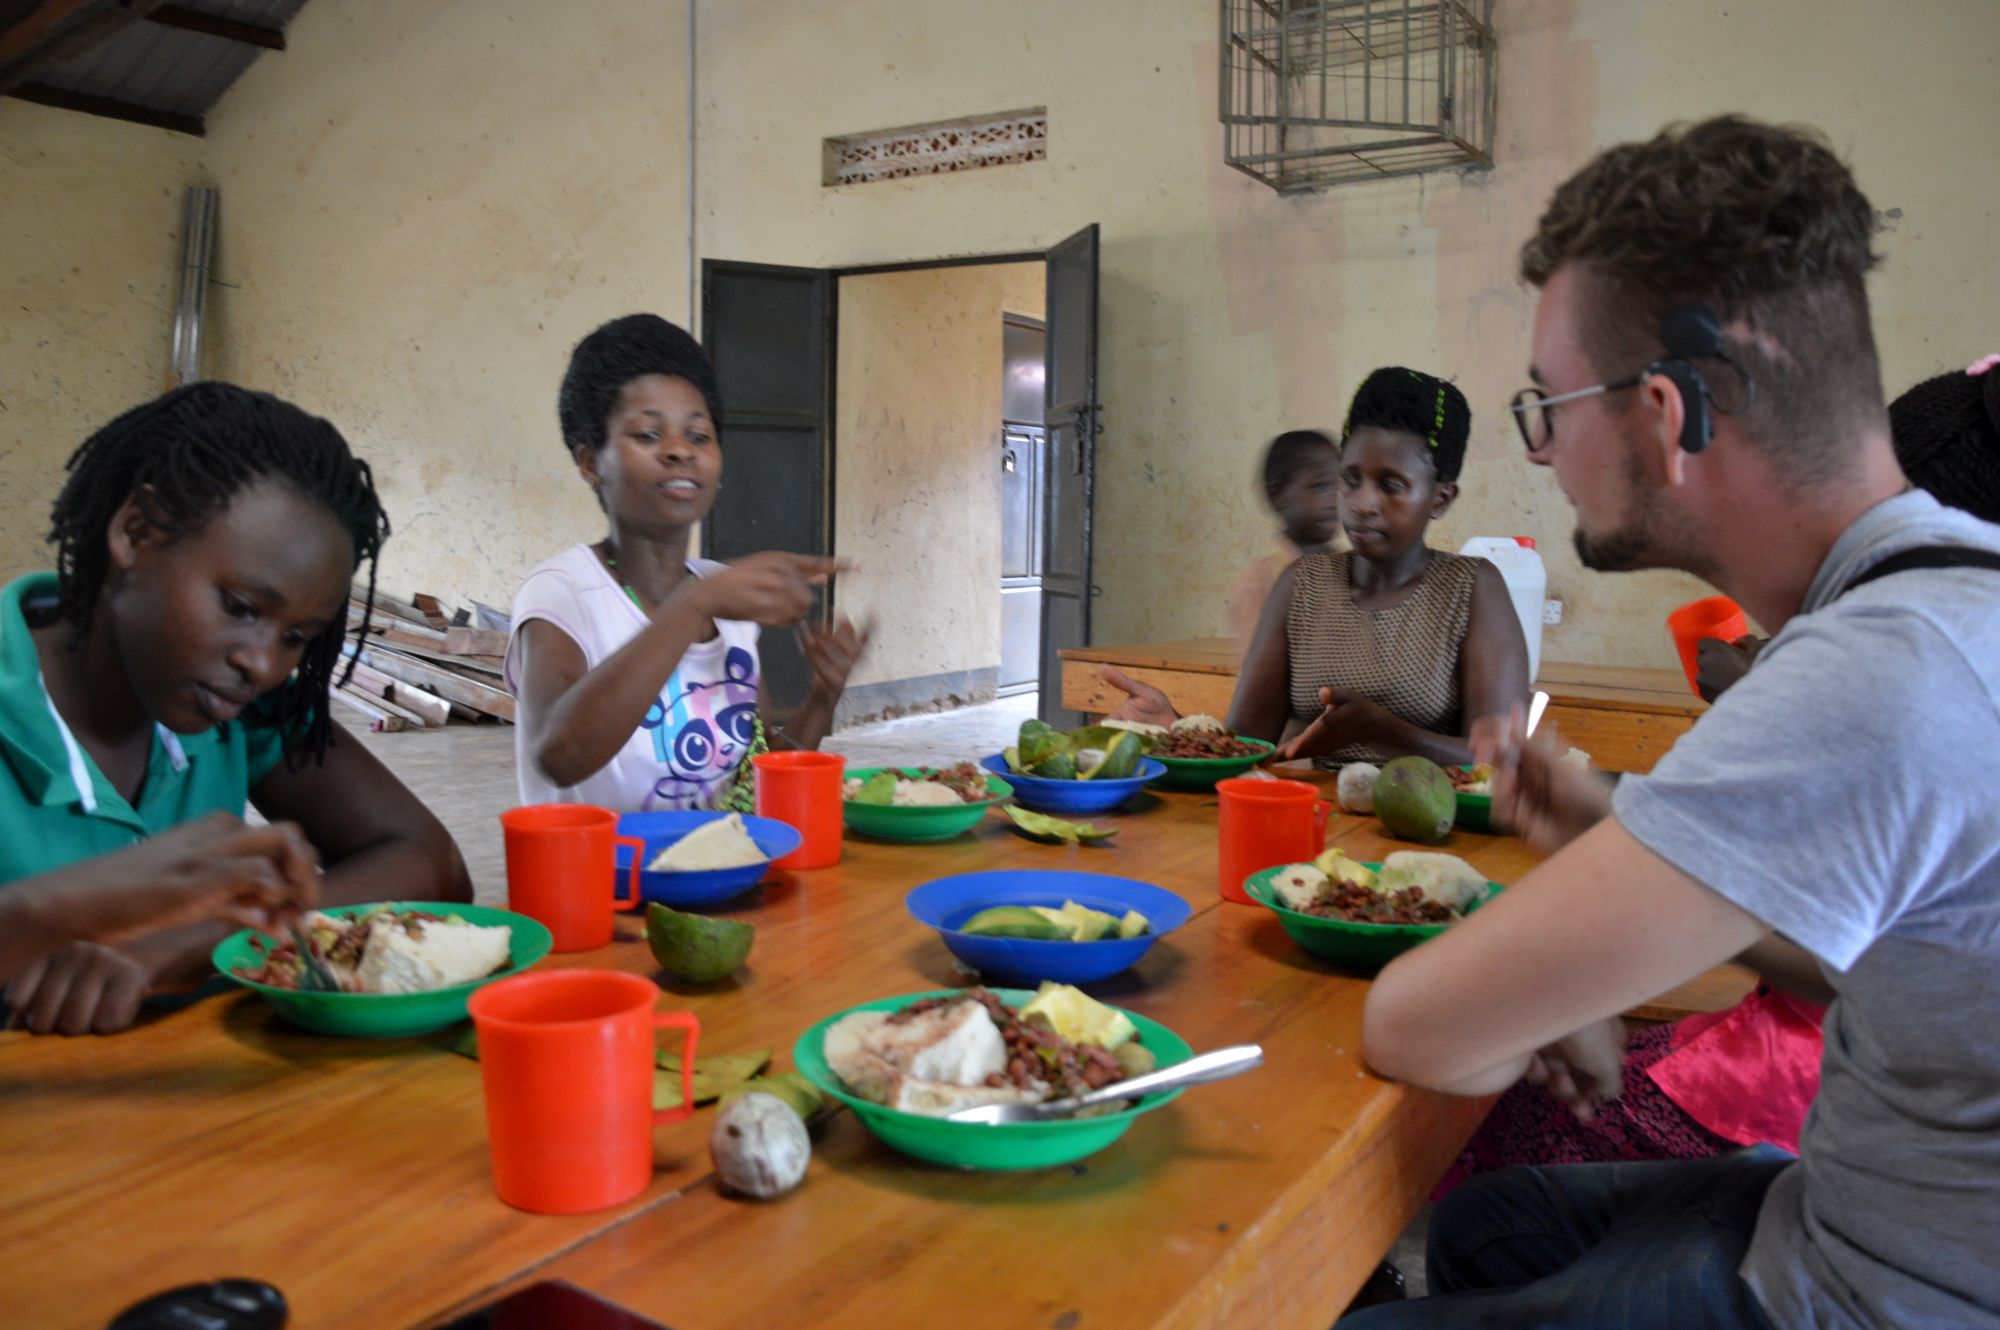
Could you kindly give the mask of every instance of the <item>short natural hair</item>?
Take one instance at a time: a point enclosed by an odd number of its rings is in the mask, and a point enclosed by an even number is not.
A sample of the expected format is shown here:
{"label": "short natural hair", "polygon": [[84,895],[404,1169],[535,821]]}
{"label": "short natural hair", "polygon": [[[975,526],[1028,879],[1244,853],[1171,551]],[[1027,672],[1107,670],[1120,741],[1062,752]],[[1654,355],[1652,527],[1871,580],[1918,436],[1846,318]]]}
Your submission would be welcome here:
{"label": "short natural hair", "polygon": [[1275,437],[1265,452],[1262,476],[1266,498],[1274,508],[1285,488],[1314,460],[1323,459],[1338,463],[1338,446],[1332,438],[1317,430],[1304,429],[1287,431]]}
{"label": "short natural hair", "polygon": [[605,323],[584,337],[573,352],[559,392],[558,415],[566,455],[573,455],[578,446],[600,451],[608,439],[609,418],[626,384],[650,373],[685,379],[701,393],[713,427],[720,433],[719,391],[714,370],[706,353],[689,333],[655,314],[632,314]]}
{"label": "short natural hair", "polygon": [[[1848,170],[1816,131],[1725,116],[1695,124],[1670,126],[1648,142],[1621,145],[1604,152],[1559,188],[1520,257],[1523,276],[1539,288],[1561,267],[1574,264],[1581,280],[1579,319],[1586,355],[1604,378],[1622,377],[1663,356],[1661,317],[1681,303],[1705,303],[1721,317],[1728,353],[1755,382],[1754,401],[1738,415],[1748,437],[1802,482],[1822,479],[1845,470],[1847,442],[1885,419],[1879,363],[1869,316],[1864,276],[1878,260],[1871,246],[1876,216]],[[1720,403],[1727,408],[1743,401],[1741,386],[1728,366],[1702,364]]]}

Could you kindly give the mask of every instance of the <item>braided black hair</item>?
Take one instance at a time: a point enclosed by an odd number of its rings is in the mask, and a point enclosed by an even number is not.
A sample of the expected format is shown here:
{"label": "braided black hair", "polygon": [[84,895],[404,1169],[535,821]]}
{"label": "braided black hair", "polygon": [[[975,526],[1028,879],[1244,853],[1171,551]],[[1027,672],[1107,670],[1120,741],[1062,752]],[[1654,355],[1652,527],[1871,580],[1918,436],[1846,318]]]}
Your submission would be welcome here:
{"label": "braided black hair", "polygon": [[1291,430],[1277,436],[1268,447],[1264,458],[1262,476],[1266,497],[1274,509],[1282,492],[1306,465],[1329,450],[1337,458],[1338,444],[1322,432],[1314,430]]}
{"label": "braided black hair", "polygon": [[708,356],[689,333],[655,314],[632,314],[605,323],[583,338],[573,351],[559,392],[558,415],[566,456],[573,456],[576,448],[588,446],[594,453],[605,445],[609,419],[625,384],[646,375],[657,374],[685,379],[701,393],[711,421],[719,431],[721,414],[716,376]]}
{"label": "braided black hair", "polygon": [[1343,431],[1343,439],[1358,427],[1371,426],[1412,434],[1426,443],[1436,474],[1441,481],[1456,481],[1462,468],[1470,429],[1470,408],[1462,392],[1451,382],[1408,368],[1381,368],[1372,372],[1356,390]]}
{"label": "braided black hair", "polygon": [[1894,449],[1905,474],[1942,503],[1965,510],[1989,522],[2000,522],[2000,369],[1990,369],[1978,377],[1956,370],[1916,384],[1887,407]]}
{"label": "braided black hair", "polygon": [[[173,537],[193,532],[243,490],[262,479],[280,480],[327,509],[349,534],[358,565],[368,563],[368,601],[372,604],[378,552],[391,530],[366,462],[356,458],[335,426],[275,397],[220,382],[201,382],[175,390],[121,415],[94,433],[67,461],[68,477],[53,505],[48,539],[57,547],[58,615],[80,641],[88,631],[108,566],[106,532],[117,509],[130,497],[150,524]],[[289,767],[303,754],[319,761],[332,737],[330,690],[345,638],[344,614],[309,643],[292,678],[255,708],[258,720],[280,729]]]}

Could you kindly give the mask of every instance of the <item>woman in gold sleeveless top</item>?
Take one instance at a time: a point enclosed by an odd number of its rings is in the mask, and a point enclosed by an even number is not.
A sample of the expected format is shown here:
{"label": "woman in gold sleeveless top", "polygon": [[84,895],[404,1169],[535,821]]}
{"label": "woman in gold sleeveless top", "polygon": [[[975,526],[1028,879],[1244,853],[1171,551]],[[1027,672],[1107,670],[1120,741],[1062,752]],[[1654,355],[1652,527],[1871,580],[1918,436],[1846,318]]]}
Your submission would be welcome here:
{"label": "woman in gold sleeveless top", "polygon": [[[1353,549],[1306,555],[1281,574],[1266,600],[1241,671],[1229,718],[1232,733],[1280,741],[1280,759],[1310,758],[1323,769],[1414,754],[1445,764],[1468,764],[1470,726],[1480,716],[1501,716],[1529,695],[1526,644],[1500,572],[1487,561],[1430,549],[1425,530],[1454,502],[1469,433],[1470,411],[1457,387],[1415,369],[1385,368],[1368,375],[1353,399],[1340,446],[1339,515]],[[1106,669],[1106,678],[1134,695],[1115,715],[1155,723],[1169,723],[1174,715],[1163,694]]]}

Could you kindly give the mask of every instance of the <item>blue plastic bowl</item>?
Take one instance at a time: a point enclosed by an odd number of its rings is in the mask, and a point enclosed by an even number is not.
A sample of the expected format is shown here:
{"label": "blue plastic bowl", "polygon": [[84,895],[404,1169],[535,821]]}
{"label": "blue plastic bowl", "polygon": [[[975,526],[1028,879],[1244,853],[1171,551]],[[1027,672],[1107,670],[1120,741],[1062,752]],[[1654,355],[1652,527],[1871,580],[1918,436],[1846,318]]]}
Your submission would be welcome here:
{"label": "blue plastic bowl", "polygon": [[1164,764],[1152,758],[1142,758],[1138,772],[1132,777],[1121,779],[1052,779],[1010,772],[1003,754],[996,754],[981,759],[981,766],[1012,785],[1015,803],[1028,809],[1054,814],[1097,814],[1117,808],[1139,793],[1145,785],[1167,772]]}
{"label": "blue plastic bowl", "polygon": [[[1186,923],[1193,909],[1182,897],[1146,882],[1102,874],[1070,871],[1003,870],[956,875],[921,884],[906,895],[906,908],[918,921],[936,929],[952,954],[990,981],[1033,985],[1045,980],[1068,984],[1085,983],[1109,977],[1137,963],[1158,938]],[[1139,937],[1085,942],[978,936],[957,932],[959,926],[983,909],[999,905],[1060,907],[1068,900],[1119,918],[1134,908],[1147,917],[1152,929]]]}
{"label": "blue plastic bowl", "polygon": [[[686,872],[658,872],[642,869],[638,878],[642,900],[677,908],[718,903],[745,892],[763,880],[770,867],[768,862],[734,868]],[[659,811],[623,814],[618,820],[617,835],[641,838],[646,843],[641,862],[650,863],[663,849],[686,836],[699,826],[723,818],[725,813],[706,811]],[[775,860],[799,848],[803,835],[788,823],[747,815],[742,819],[748,835],[769,860]],[[620,845],[615,848],[614,894],[621,893],[632,857],[629,847]]]}

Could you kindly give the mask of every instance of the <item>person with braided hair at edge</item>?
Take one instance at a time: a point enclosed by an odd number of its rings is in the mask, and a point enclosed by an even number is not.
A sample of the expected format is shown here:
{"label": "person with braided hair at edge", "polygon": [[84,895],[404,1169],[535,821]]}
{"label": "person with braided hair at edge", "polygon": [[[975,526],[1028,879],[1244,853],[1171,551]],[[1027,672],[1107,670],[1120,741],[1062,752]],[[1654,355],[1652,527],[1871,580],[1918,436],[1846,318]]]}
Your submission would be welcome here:
{"label": "person with braided hair at edge", "polygon": [[610,526],[602,541],[570,546],[532,569],[515,595],[504,679],[517,698],[517,776],[523,803],[581,802],[618,810],[753,809],[750,758],[765,748],[770,707],[756,654],[760,627],[794,626],[814,679],[807,698],[771,738],[794,748],[818,748],[868,636],[841,617],[825,627],[804,623],[818,587],[847,565],[834,559],[768,550],[727,564],[690,558],[691,529],[711,513],[722,481],[719,392],[708,356],[687,332],[655,315],[634,314],[601,325],[576,346],[561,386],[557,407],[565,454],[594,492]]}
{"label": "person with braided hair at edge", "polygon": [[1252,561],[1239,575],[1230,592],[1228,604],[1231,631],[1241,650],[1247,652],[1264,604],[1279,575],[1302,556],[1330,551],[1339,533],[1339,444],[1319,430],[1291,430],[1277,436],[1266,449],[1262,469],[1262,488],[1266,502],[1280,523],[1272,552]]}
{"label": "person with braided hair at edge", "polygon": [[[1228,722],[1231,732],[1279,742],[1279,760],[1311,759],[1322,770],[1416,754],[1446,765],[1469,763],[1471,726],[1525,703],[1529,690],[1526,642],[1500,572],[1487,561],[1430,549],[1425,531],[1455,500],[1470,429],[1470,410],[1456,386],[1418,370],[1385,367],[1368,375],[1354,396],[1339,448],[1339,517],[1353,549],[1306,555],[1281,574],[1265,602],[1238,681]],[[1112,717],[1168,725],[1176,715],[1163,693],[1105,666],[1102,677],[1130,695]]]}
{"label": "person with braided hair at edge", "polygon": [[1646,774],[1607,783],[1564,762],[1546,726],[1528,739],[1521,714],[1482,728],[1474,747],[1496,766],[1493,812],[1547,858],[1485,907],[1382,969],[1363,1007],[1364,1055],[1377,1073],[1456,1095],[1486,1096],[1527,1078],[1581,1110],[1620,1093],[1624,1010],[1733,958],[1787,991],[1828,990],[1818,1091],[1793,1154],[1766,1144],[1705,1159],[1513,1168],[1472,1178],[1440,1201],[1429,1224],[1429,1299],[1361,1310],[1341,1323],[1359,1330],[1439,1326],[1748,1330],[2000,1329],[2000,1044],[2000,802],[1991,797],[1991,755],[2000,749],[2000,529],[1911,486],[1892,442],[1867,298],[1877,216],[1847,167],[1816,133],[1724,116],[1609,149],[1558,188],[1520,262],[1537,298],[1530,379],[1513,406],[1531,462],[1549,466],[1573,509],[1580,559],[1600,573],[1671,567],[1699,575],[1775,633],[1756,665]]}
{"label": "person with braided hair at edge", "polygon": [[[2000,371],[2000,353],[1982,358],[1963,370],[1941,374],[1913,386],[1888,406],[1892,439],[1900,465],[1910,481],[1950,507],[1960,508],[1986,521],[2000,523]],[[1767,640],[1751,636],[1732,643],[1709,637],[1699,643],[1696,687],[1702,697],[1711,702],[1746,673]]]}
{"label": "person with braided hair at edge", "polygon": [[[331,723],[329,689],[341,663],[351,579],[365,561],[372,593],[376,556],[390,529],[368,471],[332,425],[278,399],[222,383],[194,383],[127,412],[99,430],[74,453],[50,519],[57,571],[24,575],[0,591],[0,898],[18,884],[39,900],[63,901],[49,935],[70,939],[20,963],[5,991],[14,1022],[35,1033],[109,1033],[131,1026],[146,994],[196,982],[209,973],[208,954],[230,926],[211,921],[135,930],[111,908],[76,910],[80,893],[133,887],[173,919],[180,887],[204,879],[206,899],[470,901],[472,889],[457,848],[438,820],[358,743],[342,738]],[[251,804],[272,824],[252,829],[240,821]]]}

